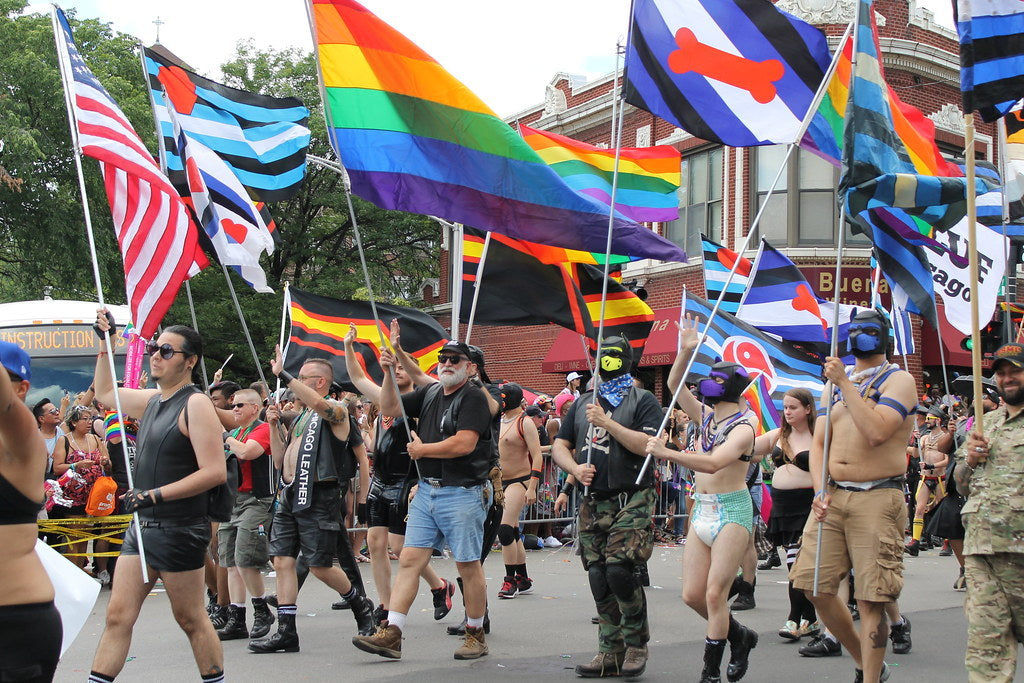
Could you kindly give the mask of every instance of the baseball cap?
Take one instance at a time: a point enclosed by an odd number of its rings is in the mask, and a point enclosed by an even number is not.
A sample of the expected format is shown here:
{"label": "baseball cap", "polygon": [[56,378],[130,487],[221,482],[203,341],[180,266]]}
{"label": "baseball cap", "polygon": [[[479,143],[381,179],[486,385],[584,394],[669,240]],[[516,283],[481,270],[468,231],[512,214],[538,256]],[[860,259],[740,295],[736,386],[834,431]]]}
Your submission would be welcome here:
{"label": "baseball cap", "polygon": [[574,371],[567,374],[566,379],[566,383],[574,380],[581,379],[582,375],[579,373]]}
{"label": "baseball cap", "polygon": [[443,345],[439,351],[439,353],[449,352],[461,355],[468,359],[472,358],[471,352],[468,346],[464,342],[452,341],[448,341]]}
{"label": "baseball cap", "polygon": [[1005,344],[997,349],[993,355],[992,369],[996,370],[1001,362],[1008,362],[1019,368],[1024,368],[1024,347],[1020,344],[1013,343],[1009,344]]}
{"label": "baseball cap", "polygon": [[544,415],[544,411],[539,407],[534,405],[529,405],[525,410],[526,415],[531,417],[535,417]]}
{"label": "baseball cap", "polygon": [[11,342],[0,341],[0,364],[11,373],[26,381],[30,381],[31,377],[31,363],[29,355],[19,346]]}

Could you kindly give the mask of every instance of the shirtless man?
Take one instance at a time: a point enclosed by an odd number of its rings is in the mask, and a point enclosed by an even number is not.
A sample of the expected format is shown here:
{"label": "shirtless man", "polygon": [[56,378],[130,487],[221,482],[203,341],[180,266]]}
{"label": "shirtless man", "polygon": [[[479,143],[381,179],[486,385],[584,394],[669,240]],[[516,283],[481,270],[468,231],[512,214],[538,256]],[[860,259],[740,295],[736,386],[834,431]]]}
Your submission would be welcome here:
{"label": "shirtless man", "polygon": [[945,416],[941,409],[932,405],[925,414],[925,423],[918,441],[919,446],[921,477],[916,492],[916,502],[912,530],[912,540],[906,547],[907,554],[913,557],[919,556],[925,521],[925,514],[936,507],[945,495],[945,472],[953,446],[953,435],[941,425]]}
{"label": "shirtless man", "polygon": [[343,569],[333,564],[339,534],[347,533],[341,526],[343,486],[355,473],[352,458],[346,458],[352,423],[343,404],[326,398],[333,379],[333,367],[325,359],[310,359],[303,364],[297,378],[284,371],[281,349],[277,347],[271,369],[302,403],[303,409],[293,422],[286,442],[281,439],[279,407],[274,403],[266,409],[271,436],[271,452],[275,468],[281,470],[284,486],[279,494],[269,542],[277,578],[279,630],[268,637],[250,642],[249,649],[255,653],[299,652],[299,643],[295,623],[297,592],[296,559],[300,551],[314,576],[341,594],[351,607],[360,633],[371,633],[373,629],[373,604],[353,585]]}
{"label": "shirtless man", "polygon": [[498,446],[505,502],[501,522],[498,528],[498,539],[501,544],[506,573],[502,586],[498,593],[499,598],[510,599],[533,591],[533,583],[527,574],[525,548],[519,533],[519,518],[524,506],[533,504],[537,497],[537,487],[541,473],[542,459],[539,434],[533,423],[524,413],[522,388],[513,382],[501,385],[503,408]]}
{"label": "shirtless man", "polygon": [[[729,590],[748,546],[753,528],[753,502],[745,482],[754,447],[755,427],[739,403],[741,395],[751,380],[744,368],[734,363],[719,362],[711,367],[710,377],[701,381],[698,388],[705,406],[683,385],[677,401],[691,421],[700,425],[696,452],[667,449],[664,437],[654,437],[648,440],[647,452],[659,458],[674,462],[695,471],[695,502],[683,560],[683,599],[689,607],[708,621],[701,683],[717,683],[721,680],[720,667],[727,640],[730,646],[730,660],[727,669],[728,681],[738,681],[746,674],[750,650],[757,646],[757,632],[740,624],[730,613],[727,602]],[[680,351],[670,371],[668,383],[673,393],[683,380],[684,369],[697,347],[698,337],[695,321],[688,315],[680,329]]]}
{"label": "shirtless man", "polygon": [[[795,588],[806,591],[821,620],[849,651],[857,664],[856,681],[886,681],[890,672],[883,661],[889,630],[884,614],[885,604],[897,600],[903,585],[902,557],[906,512],[903,494],[907,442],[914,423],[912,412],[916,403],[916,387],[912,376],[886,360],[892,334],[889,322],[883,311],[871,309],[858,312],[850,323],[850,348],[857,361],[849,374],[839,358],[827,357],[823,371],[833,390],[824,399],[832,401],[827,487],[816,492],[802,540],[802,550],[790,574]],[[826,427],[823,414],[816,424],[810,457],[810,470],[815,486],[821,487]],[[855,628],[849,611],[837,595],[840,581],[852,567],[856,578],[854,595],[860,614],[860,634]],[[820,574],[817,598],[812,594],[815,560],[820,552]],[[822,547],[818,549],[817,532],[819,522],[823,524]]]}

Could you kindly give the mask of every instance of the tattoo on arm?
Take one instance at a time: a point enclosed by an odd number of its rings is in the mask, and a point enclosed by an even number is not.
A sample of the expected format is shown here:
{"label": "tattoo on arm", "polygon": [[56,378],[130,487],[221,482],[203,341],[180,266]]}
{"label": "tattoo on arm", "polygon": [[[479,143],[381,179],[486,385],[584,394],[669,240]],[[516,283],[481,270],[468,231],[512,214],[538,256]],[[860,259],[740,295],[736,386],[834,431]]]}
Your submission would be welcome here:
{"label": "tattoo on arm", "polygon": [[340,406],[335,404],[331,404],[324,410],[324,419],[326,419],[329,424],[338,424],[348,417],[347,416],[346,411]]}

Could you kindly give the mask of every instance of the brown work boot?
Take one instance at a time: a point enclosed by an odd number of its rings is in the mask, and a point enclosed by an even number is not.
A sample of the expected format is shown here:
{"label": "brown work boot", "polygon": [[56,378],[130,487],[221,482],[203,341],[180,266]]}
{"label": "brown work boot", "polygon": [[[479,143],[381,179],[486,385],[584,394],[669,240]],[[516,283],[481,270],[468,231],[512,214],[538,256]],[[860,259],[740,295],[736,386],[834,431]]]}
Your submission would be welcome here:
{"label": "brown work boot", "polygon": [[580,677],[594,678],[603,677],[617,677],[622,675],[621,671],[624,655],[622,652],[609,653],[600,652],[587,664],[580,664],[575,667],[575,673]]}
{"label": "brown work boot", "polygon": [[388,658],[401,659],[401,651],[402,631],[396,626],[392,626],[385,620],[378,627],[374,634],[369,636],[359,635],[352,637],[352,644],[360,650]]}
{"label": "brown work boot", "polygon": [[648,650],[646,646],[636,647],[632,646],[628,646],[626,650],[621,669],[622,675],[628,678],[637,677],[643,674],[646,667],[648,656]]}
{"label": "brown work boot", "polygon": [[489,654],[488,648],[485,642],[485,635],[482,627],[475,628],[467,626],[463,645],[455,651],[454,656],[455,660],[465,660],[476,659]]}

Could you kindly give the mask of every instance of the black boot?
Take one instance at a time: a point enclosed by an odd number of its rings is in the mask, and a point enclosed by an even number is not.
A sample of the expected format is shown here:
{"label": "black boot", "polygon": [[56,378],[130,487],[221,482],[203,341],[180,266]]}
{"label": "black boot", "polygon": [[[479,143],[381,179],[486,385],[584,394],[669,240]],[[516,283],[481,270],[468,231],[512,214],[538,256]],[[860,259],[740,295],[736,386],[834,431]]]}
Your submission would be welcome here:
{"label": "black boot", "polygon": [[731,609],[734,611],[740,611],[752,609],[756,607],[756,603],[754,597],[754,593],[756,582],[755,578],[753,583],[747,582],[739,578],[737,587],[738,591],[738,597],[732,602]]}
{"label": "black boot", "polygon": [[376,624],[373,617],[374,611],[374,607],[373,602],[356,590],[357,592],[356,596],[348,601],[352,608],[353,615],[356,621],[359,635],[368,636],[373,634],[376,630]]}
{"label": "black boot", "polygon": [[758,644],[758,636],[756,632],[749,628],[743,626],[730,615],[730,625],[728,639],[730,646],[730,659],[727,669],[727,680],[733,683],[742,679],[747,672],[749,653]]}
{"label": "black boot", "polygon": [[299,652],[299,641],[296,630],[294,614],[279,614],[278,629],[274,634],[262,639],[249,641],[248,649],[255,653]]}
{"label": "black boot", "polygon": [[704,659],[704,666],[699,683],[721,683],[720,668],[725,649],[726,644],[725,640],[716,641],[706,640],[705,644]]}
{"label": "black boot", "polygon": [[246,626],[245,608],[232,605],[228,605],[228,616],[224,626],[216,630],[218,636],[221,641],[248,638],[250,634]]}
{"label": "black boot", "polygon": [[250,635],[253,639],[259,639],[264,637],[269,633],[271,628],[275,621],[275,617],[271,611],[266,600],[261,598],[253,598],[252,603],[254,610],[254,620]]}

